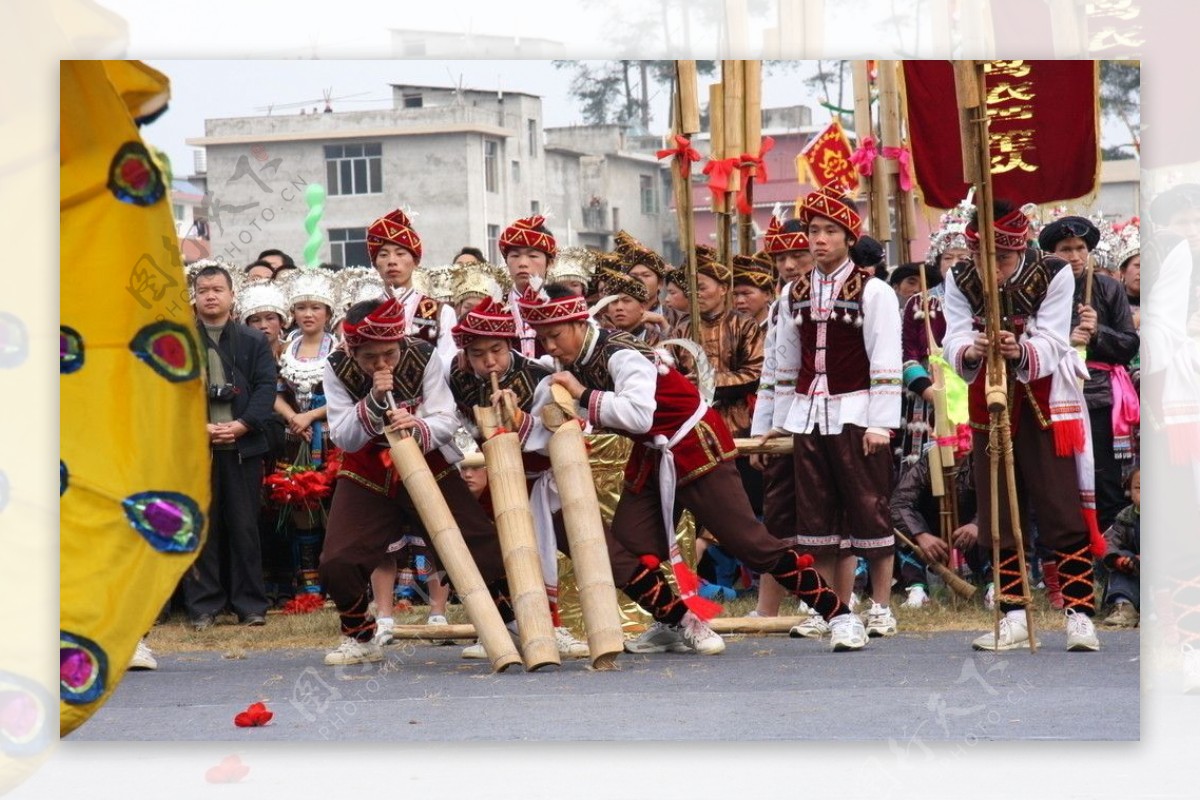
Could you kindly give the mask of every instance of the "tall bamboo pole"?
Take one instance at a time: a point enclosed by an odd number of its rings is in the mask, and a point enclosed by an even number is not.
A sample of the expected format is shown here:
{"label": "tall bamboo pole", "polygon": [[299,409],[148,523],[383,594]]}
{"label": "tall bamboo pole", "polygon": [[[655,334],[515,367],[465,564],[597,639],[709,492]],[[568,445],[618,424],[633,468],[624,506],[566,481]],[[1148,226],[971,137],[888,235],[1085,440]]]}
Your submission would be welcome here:
{"label": "tall bamboo pole", "polygon": [[[761,125],[761,78],[762,62],[755,60],[743,61],[744,100],[743,123],[744,128],[742,153],[757,156],[761,153],[762,144]],[[744,214],[739,211],[739,253],[744,256],[749,256],[754,252],[755,238],[753,216],[753,189],[759,179],[757,175],[746,179],[745,191],[751,212]]]}
{"label": "tall bamboo pole", "polygon": [[[871,235],[882,241],[887,240],[890,223],[888,217],[886,184],[885,177],[877,169],[872,176],[860,176],[860,186],[866,197],[868,204]],[[857,60],[852,62],[852,71],[854,86],[854,126],[857,140],[860,147],[866,138],[874,136],[874,129],[870,107],[870,84],[867,61]]]}
{"label": "tall bamboo pole", "polygon": [[[686,174],[673,165],[672,180],[675,193],[680,230],[681,245],[684,255],[684,264],[689,290],[690,329],[692,338],[699,341],[699,318],[696,279],[695,223],[691,176],[691,165],[689,161]],[[676,92],[672,125],[674,134],[690,137],[699,132],[700,127],[697,72],[695,60],[676,61]]]}
{"label": "tall bamboo pole", "polygon": [[[991,522],[994,585],[996,589],[995,638],[998,643],[1001,601],[1024,605],[1031,652],[1036,650],[1031,591],[1028,579],[1016,492],[1012,446],[1007,367],[999,349],[1000,317],[999,290],[996,268],[990,146],[986,108],[985,61],[954,61],[954,68],[962,137],[964,176],[975,188],[980,249],[976,262],[986,300],[986,330],[989,340],[985,381],[985,396],[991,419],[989,431]],[[1000,580],[999,529],[999,476],[1002,469],[1005,473],[1011,528],[1017,553],[1021,592],[1020,596],[1006,595]]]}

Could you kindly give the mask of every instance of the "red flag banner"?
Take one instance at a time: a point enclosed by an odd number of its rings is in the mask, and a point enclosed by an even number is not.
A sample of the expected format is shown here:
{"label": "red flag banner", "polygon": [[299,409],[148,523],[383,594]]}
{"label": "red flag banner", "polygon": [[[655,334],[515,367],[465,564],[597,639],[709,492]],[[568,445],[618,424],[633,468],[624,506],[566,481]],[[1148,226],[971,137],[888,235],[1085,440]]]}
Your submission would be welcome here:
{"label": "red flag banner", "polygon": [[[1093,193],[1099,178],[1098,65],[1096,61],[1057,61],[1021,60],[989,62],[986,80],[992,177],[995,196],[1018,203],[1048,203],[1078,198]],[[964,181],[958,111],[952,66],[946,61],[903,61],[908,121],[915,178],[927,206],[952,209],[967,193],[969,185]]]}
{"label": "red flag banner", "polygon": [[837,185],[852,193],[857,189],[859,183],[857,171],[851,160],[852,151],[847,136],[836,119],[819,134],[807,143],[798,155],[797,160],[803,160],[814,187],[823,188],[832,184]]}

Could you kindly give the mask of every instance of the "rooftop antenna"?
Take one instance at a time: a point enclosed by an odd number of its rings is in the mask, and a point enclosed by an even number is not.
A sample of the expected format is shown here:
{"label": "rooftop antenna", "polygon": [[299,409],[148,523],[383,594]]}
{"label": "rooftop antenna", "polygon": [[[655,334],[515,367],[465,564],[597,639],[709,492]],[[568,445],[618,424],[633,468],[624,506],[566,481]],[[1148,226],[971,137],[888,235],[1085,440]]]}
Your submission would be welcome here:
{"label": "rooftop antenna", "polygon": [[306,108],[316,103],[324,102],[328,111],[332,111],[331,104],[334,101],[356,98],[371,94],[369,91],[365,91],[341,96],[332,96],[333,87],[322,89],[323,98],[312,98],[294,102],[281,103],[273,101],[267,104],[253,107],[255,111],[264,111],[270,114],[274,109],[287,110]]}
{"label": "rooftop antenna", "polygon": [[322,90],[325,102],[324,113],[332,113],[333,111],[331,103],[333,87],[330,87]]}

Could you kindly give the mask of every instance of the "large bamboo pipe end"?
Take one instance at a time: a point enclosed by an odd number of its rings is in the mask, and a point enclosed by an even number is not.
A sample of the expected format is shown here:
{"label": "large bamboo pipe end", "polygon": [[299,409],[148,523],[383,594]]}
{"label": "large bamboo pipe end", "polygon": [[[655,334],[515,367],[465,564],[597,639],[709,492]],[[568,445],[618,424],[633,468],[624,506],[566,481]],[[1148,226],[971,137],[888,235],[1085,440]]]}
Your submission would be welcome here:
{"label": "large bamboo pipe end", "polygon": [[1003,386],[990,385],[987,385],[985,394],[987,406],[990,413],[997,414],[1006,410],[1008,406],[1008,396],[1006,390]]}
{"label": "large bamboo pipe end", "polygon": [[621,652],[606,653],[594,658],[591,664],[591,669],[597,671],[611,671],[620,669],[617,659]]}

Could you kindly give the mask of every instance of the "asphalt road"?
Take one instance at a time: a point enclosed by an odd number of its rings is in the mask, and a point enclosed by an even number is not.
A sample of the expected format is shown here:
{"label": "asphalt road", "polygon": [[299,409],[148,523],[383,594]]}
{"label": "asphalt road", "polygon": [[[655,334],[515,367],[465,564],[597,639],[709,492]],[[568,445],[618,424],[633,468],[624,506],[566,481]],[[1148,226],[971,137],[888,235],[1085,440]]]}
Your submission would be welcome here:
{"label": "asphalt road", "polygon": [[[460,659],[460,647],[400,643],[386,648],[386,662],[338,668],[324,666],[319,650],[250,652],[236,660],[211,652],[160,655],[158,671],[128,674],[109,702],[68,740],[380,741],[535,740],[880,740],[914,754],[937,740],[1135,740],[1139,738],[1139,631],[1101,631],[1102,649],[1099,653],[1066,653],[1064,631],[1040,631],[1041,650],[990,654],[970,651],[974,631],[904,636],[872,641],[862,652],[832,653],[824,642],[771,637],[727,637],[728,649],[718,657],[675,654],[621,656],[619,671],[594,672],[581,660],[536,672],[490,673],[487,663]],[[233,716],[260,699],[275,713],[272,722],[259,730],[235,728]]]}

